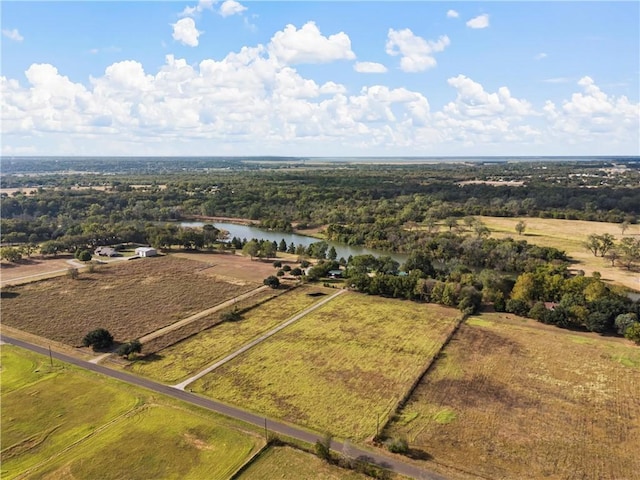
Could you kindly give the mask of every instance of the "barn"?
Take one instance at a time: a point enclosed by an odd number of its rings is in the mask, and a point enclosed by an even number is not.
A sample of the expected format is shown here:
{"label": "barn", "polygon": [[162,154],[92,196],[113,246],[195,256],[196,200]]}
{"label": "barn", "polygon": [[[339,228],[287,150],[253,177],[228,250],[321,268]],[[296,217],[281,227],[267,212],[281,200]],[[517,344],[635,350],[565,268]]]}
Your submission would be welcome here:
{"label": "barn", "polygon": [[140,257],[148,257],[157,256],[157,253],[158,254],[156,249],[151,247],[139,247],[135,249],[135,254]]}

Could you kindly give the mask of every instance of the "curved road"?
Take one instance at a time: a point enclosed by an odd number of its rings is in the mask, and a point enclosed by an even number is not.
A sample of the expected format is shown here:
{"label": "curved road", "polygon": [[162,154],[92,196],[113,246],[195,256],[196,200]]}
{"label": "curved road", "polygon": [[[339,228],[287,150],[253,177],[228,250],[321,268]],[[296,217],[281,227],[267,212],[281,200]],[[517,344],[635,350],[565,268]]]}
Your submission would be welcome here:
{"label": "curved road", "polygon": [[[50,354],[58,360],[131,384],[184,401],[227,416],[262,428],[266,425],[269,431],[297,439],[312,444],[323,437],[312,432],[274,420],[268,420],[264,417],[203,397],[140,377],[92,363],[57,352],[20,340],[0,334],[0,341],[26,349],[46,356]],[[425,470],[391,457],[359,448],[349,443],[332,441],[331,448],[338,453],[348,453],[351,458],[363,457],[370,463],[383,467],[405,476],[423,480],[447,480],[438,474]]]}

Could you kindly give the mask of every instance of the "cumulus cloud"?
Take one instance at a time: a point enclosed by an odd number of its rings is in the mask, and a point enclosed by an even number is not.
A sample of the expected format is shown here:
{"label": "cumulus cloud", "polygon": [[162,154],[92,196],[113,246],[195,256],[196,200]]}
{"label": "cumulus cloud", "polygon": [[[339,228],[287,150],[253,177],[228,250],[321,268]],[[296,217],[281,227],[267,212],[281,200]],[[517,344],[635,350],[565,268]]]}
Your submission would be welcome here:
{"label": "cumulus cloud", "polygon": [[194,16],[206,10],[212,10],[213,6],[214,0],[200,0],[198,5],[192,7],[188,6],[178,15],[181,17],[189,17]]}
{"label": "cumulus cloud", "polygon": [[[164,65],[156,71],[147,71],[139,61],[127,60],[114,63],[86,84],[74,82],[50,64],[33,64],[25,71],[26,84],[0,76],[0,107],[3,129],[3,153],[19,152],[37,145],[33,154],[71,154],[154,155],[207,154],[214,150],[230,155],[261,154],[317,155],[364,154],[487,154],[517,152],[522,154],[541,153],[535,148],[548,148],[572,144],[583,152],[604,152],[619,145],[621,152],[637,151],[640,105],[626,98],[607,95],[590,76],[581,78],[574,94],[556,103],[549,101],[536,107],[504,86],[491,91],[475,80],[462,74],[448,79],[451,94],[440,109],[433,110],[426,92],[374,83],[353,92],[337,81],[316,82],[271,53],[271,45],[258,45],[230,53],[220,60],[206,59],[191,65],[186,59],[167,54]],[[565,153],[548,149],[544,154]]]}
{"label": "cumulus cloud", "polygon": [[19,33],[18,29],[2,29],[2,35],[12,41],[18,42],[22,42],[25,38]]}
{"label": "cumulus cloud", "polygon": [[409,28],[397,31],[389,28],[386,46],[386,53],[393,56],[401,55],[400,64],[400,68],[405,72],[418,72],[426,70],[435,66],[437,62],[433,56],[434,53],[443,51],[450,43],[449,38],[445,35],[439,37],[437,41],[426,40],[421,37],[414,34]]}
{"label": "cumulus cloud", "polygon": [[173,39],[178,41],[184,45],[194,47],[198,46],[199,42],[198,38],[203,32],[198,31],[196,27],[195,22],[192,18],[187,17],[179,20],[174,24],[172,24],[173,30]]}
{"label": "cumulus cloud", "polygon": [[473,29],[481,29],[489,27],[489,14],[483,14],[473,18],[466,22],[466,26]]}
{"label": "cumulus cloud", "polygon": [[243,6],[238,2],[234,0],[226,0],[220,7],[219,12],[221,16],[226,17],[241,13],[247,10],[247,7]]}
{"label": "cumulus cloud", "polygon": [[459,17],[459,13],[456,11],[451,9],[449,10],[448,10],[446,14],[447,18],[457,18]]}
{"label": "cumulus cloud", "polygon": [[545,58],[547,58],[548,55],[546,53],[543,52],[536,54],[534,57],[535,60],[541,60]]}
{"label": "cumulus cloud", "polygon": [[591,77],[585,76],[578,81],[578,85],[583,91],[572,94],[570,100],[563,101],[560,108],[550,101],[546,102],[543,110],[550,124],[550,134],[557,138],[564,138],[570,144],[584,143],[597,145],[604,142],[608,144],[617,143],[622,145],[635,142],[636,152],[638,143],[638,132],[640,128],[640,104],[630,102],[626,96],[615,97],[607,95],[597,86]]}
{"label": "cumulus cloud", "polygon": [[361,73],[383,73],[387,72],[387,68],[382,64],[374,62],[356,62],[354,65],[354,71]]}
{"label": "cumulus cloud", "polygon": [[299,29],[289,23],[284,30],[278,32],[272,37],[268,47],[271,54],[275,56],[278,60],[288,64],[315,63],[325,63],[337,60],[352,60],[356,57],[351,48],[351,42],[348,35],[342,32],[327,37],[323,36],[314,22],[308,22]]}

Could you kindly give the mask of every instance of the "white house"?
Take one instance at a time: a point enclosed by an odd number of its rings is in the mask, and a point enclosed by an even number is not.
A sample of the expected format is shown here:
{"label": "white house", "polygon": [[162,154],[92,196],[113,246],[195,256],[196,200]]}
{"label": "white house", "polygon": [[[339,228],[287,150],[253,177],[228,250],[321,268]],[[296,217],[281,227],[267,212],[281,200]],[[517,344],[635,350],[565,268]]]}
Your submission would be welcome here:
{"label": "white house", "polygon": [[139,247],[135,249],[135,254],[140,257],[148,257],[157,256],[157,250],[151,247]]}

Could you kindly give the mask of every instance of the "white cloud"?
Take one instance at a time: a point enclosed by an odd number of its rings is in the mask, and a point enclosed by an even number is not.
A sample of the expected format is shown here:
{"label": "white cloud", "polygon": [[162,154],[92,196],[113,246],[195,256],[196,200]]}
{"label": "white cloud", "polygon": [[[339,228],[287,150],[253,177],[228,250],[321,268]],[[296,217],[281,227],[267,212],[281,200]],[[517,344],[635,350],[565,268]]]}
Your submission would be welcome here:
{"label": "white cloud", "polygon": [[436,61],[432,54],[436,52],[442,52],[450,43],[449,38],[445,35],[439,37],[437,41],[426,40],[416,35],[409,29],[405,29],[397,31],[393,29],[389,29],[388,34],[388,39],[386,45],[386,53],[393,56],[401,55],[400,68],[405,72],[420,72],[436,66]]}
{"label": "white cloud", "polygon": [[[270,46],[257,45],[232,52],[220,60],[206,59],[194,65],[168,54],[164,65],[155,72],[145,71],[141,63],[130,59],[109,65],[102,75],[90,79],[87,85],[71,81],[50,64],[33,64],[25,73],[27,84],[23,86],[17,80],[0,77],[3,153],[99,155],[200,155],[216,151],[231,155],[321,155],[370,154],[381,155],[602,154],[611,153],[630,154],[637,153],[640,105],[625,98],[608,95],[589,77],[581,78],[574,94],[556,104],[548,100],[537,108],[525,99],[514,96],[506,85],[491,91],[464,74],[447,79],[452,91],[442,108],[433,110],[426,92],[377,84],[352,91],[336,81],[316,82],[272,54]],[[570,145],[573,150],[561,150]]]}
{"label": "white cloud", "polygon": [[348,35],[342,32],[327,37],[323,36],[314,22],[308,22],[298,30],[294,25],[288,24],[283,31],[279,31],[272,37],[268,48],[270,53],[275,56],[278,60],[287,64],[316,63],[325,63],[337,60],[350,60],[355,59],[355,55],[351,49],[351,43]]}
{"label": "white cloud", "polygon": [[447,18],[457,18],[459,17],[459,13],[456,11],[451,9],[449,10],[448,10],[446,14]]}
{"label": "white cloud", "polygon": [[537,54],[536,54],[534,58],[536,60],[541,60],[548,57],[548,55],[546,53],[542,52]]}
{"label": "white cloud", "polygon": [[247,10],[247,7],[243,6],[238,2],[234,0],[226,0],[220,7],[219,11],[221,16],[226,17],[241,13]]}
{"label": "white cloud", "polygon": [[543,82],[548,83],[557,84],[568,83],[572,81],[570,78],[566,77],[553,77],[555,78],[551,78],[543,80]]}
{"label": "white cloud", "polygon": [[198,38],[203,32],[198,31],[196,27],[195,22],[192,18],[187,17],[179,20],[174,24],[172,24],[173,30],[173,39],[178,41],[185,45],[193,47],[198,46],[199,42]]}
{"label": "white cloud", "polygon": [[203,12],[205,10],[212,10],[213,6],[214,0],[200,0],[198,5],[192,7],[188,6],[184,8],[184,10],[178,15],[181,17],[191,17]]}
{"label": "white cloud", "polygon": [[374,62],[356,62],[354,65],[354,71],[361,73],[383,73],[387,72],[387,68],[382,64]]}
{"label": "white cloud", "polygon": [[466,22],[466,26],[473,29],[481,29],[489,27],[489,14],[483,14],[473,18]]}
{"label": "white cloud", "polygon": [[22,42],[25,38],[19,33],[18,29],[11,29],[13,30],[6,29],[2,29],[2,35],[11,40],[17,42]]}

